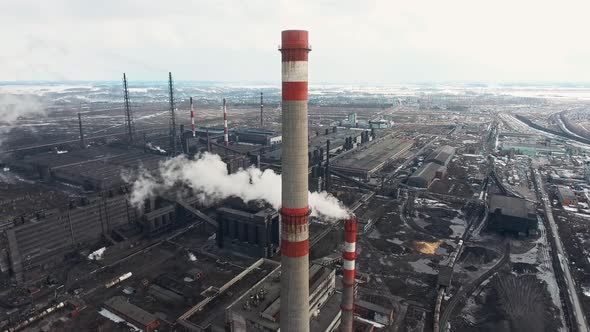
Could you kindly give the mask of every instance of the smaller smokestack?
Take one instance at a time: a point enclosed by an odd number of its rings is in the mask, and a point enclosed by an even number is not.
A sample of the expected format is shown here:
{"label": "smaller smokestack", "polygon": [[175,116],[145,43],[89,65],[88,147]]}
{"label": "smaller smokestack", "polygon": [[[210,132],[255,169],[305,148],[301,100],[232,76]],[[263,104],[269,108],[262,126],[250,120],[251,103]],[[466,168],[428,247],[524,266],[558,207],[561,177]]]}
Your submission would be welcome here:
{"label": "smaller smokestack", "polygon": [[211,152],[211,144],[209,130],[207,127],[206,131],[207,143],[207,151],[210,152]]}
{"label": "smaller smokestack", "polygon": [[78,114],[79,126],[80,144],[81,148],[85,149],[85,144],[83,130],[82,122],[81,117],[81,113],[79,112]]}
{"label": "smaller smokestack", "polygon": [[263,128],[263,94],[261,91],[260,96],[260,127]]}
{"label": "smaller smokestack", "polygon": [[328,191],[329,191],[330,187],[330,176],[331,178],[330,171],[330,140],[327,140],[326,145],[326,159],[325,178],[325,190]]}
{"label": "smaller smokestack", "polygon": [[357,230],[357,223],[356,219],[352,218],[345,221],[345,242],[343,254],[343,277],[342,281],[343,287],[341,309],[342,312],[340,330],[342,332],[353,332],[354,306],[354,297],[355,275],[356,244]]}
{"label": "smaller smokestack", "polygon": [[223,98],[223,108],[224,126],[224,146],[228,147],[227,146],[229,145],[229,141],[228,128],[227,115],[226,100],[227,99]]}
{"label": "smaller smokestack", "polygon": [[194,112],[193,103],[193,99],[194,98],[190,97],[190,111],[191,123],[192,137],[195,137],[196,135],[195,127]]}

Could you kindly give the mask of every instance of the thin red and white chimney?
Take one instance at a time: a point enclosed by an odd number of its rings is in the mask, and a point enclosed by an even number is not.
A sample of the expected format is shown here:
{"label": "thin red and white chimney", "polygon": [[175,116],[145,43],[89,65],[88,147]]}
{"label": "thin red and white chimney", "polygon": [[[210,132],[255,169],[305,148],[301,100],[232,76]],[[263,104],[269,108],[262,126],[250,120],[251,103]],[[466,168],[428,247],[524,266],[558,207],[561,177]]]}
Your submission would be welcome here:
{"label": "thin red and white chimney", "polygon": [[191,123],[192,137],[195,137],[196,135],[195,122],[194,116],[193,99],[194,98],[190,97],[190,113]]}
{"label": "thin red and white chimney", "polygon": [[345,241],[343,255],[343,277],[342,281],[343,287],[341,309],[342,312],[340,330],[342,332],[353,332],[354,308],[354,298],[355,276],[356,245],[357,231],[357,221],[353,217],[345,221]]}
{"label": "thin red and white chimney", "polygon": [[224,146],[229,146],[228,124],[227,117],[226,98],[223,98],[223,108],[224,126]]}

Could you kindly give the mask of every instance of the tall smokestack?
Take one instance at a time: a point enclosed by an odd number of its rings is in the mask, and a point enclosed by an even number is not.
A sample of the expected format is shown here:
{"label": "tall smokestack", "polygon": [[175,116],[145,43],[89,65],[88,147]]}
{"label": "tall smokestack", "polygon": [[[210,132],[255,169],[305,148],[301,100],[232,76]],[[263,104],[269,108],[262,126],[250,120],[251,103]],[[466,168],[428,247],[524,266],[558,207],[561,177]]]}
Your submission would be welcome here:
{"label": "tall smokestack", "polygon": [[193,99],[194,98],[190,97],[190,113],[191,123],[192,137],[195,137],[196,135],[195,123],[194,116]]}
{"label": "tall smokestack", "polygon": [[260,96],[260,128],[263,128],[263,94],[261,91]]}
{"label": "tall smokestack", "polygon": [[229,143],[228,128],[227,115],[226,100],[227,99],[223,98],[223,109],[224,127],[224,146],[228,147]]}
{"label": "tall smokestack", "polygon": [[282,135],[283,139],[282,168],[281,247],[282,262],[281,285],[280,331],[285,332],[306,332],[310,330],[309,309],[309,263],[308,218],[310,211],[308,205],[308,109],[307,103],[308,95],[308,53],[310,49],[308,43],[308,32],[301,30],[282,31],[282,42],[280,51],[282,55]]}
{"label": "tall smokestack", "polygon": [[342,309],[340,331],[343,332],[353,332],[354,298],[355,274],[356,245],[357,229],[357,223],[356,219],[350,219],[345,222],[345,244],[343,254],[343,277],[342,281],[343,287],[341,308]]}

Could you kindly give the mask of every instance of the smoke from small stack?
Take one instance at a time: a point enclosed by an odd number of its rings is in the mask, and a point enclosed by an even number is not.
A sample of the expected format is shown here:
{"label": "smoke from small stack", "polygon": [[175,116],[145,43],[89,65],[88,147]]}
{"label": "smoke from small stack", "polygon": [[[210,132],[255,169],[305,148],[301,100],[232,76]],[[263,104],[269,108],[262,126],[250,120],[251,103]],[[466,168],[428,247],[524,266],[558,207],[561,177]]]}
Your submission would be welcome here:
{"label": "smoke from small stack", "polygon": [[[181,185],[185,185],[191,188],[204,204],[209,204],[230,197],[238,197],[246,202],[258,200],[262,200],[268,203],[278,210],[281,206],[281,176],[269,169],[263,171],[254,167],[242,169],[235,173],[229,174],[227,170],[227,166],[217,154],[203,153],[196,160],[191,160],[184,156],[179,156],[163,162],[155,174],[142,170],[136,174],[125,174],[123,177],[125,181],[132,184],[132,192],[130,196],[130,203],[140,209],[145,199],[171,190]],[[317,216],[329,221],[341,220],[348,217],[348,213],[340,201],[328,193],[324,192],[309,193],[309,200],[312,216]]]}

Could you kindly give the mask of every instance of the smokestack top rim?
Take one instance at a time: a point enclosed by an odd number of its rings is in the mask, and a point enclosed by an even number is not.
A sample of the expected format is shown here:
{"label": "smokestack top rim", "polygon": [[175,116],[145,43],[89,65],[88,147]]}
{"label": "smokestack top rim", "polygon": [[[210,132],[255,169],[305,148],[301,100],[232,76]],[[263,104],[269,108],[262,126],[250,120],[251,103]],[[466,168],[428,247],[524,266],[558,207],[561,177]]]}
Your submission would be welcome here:
{"label": "smokestack top rim", "polygon": [[281,49],[309,49],[308,36],[308,30],[284,30],[281,34],[282,43],[281,45]]}

